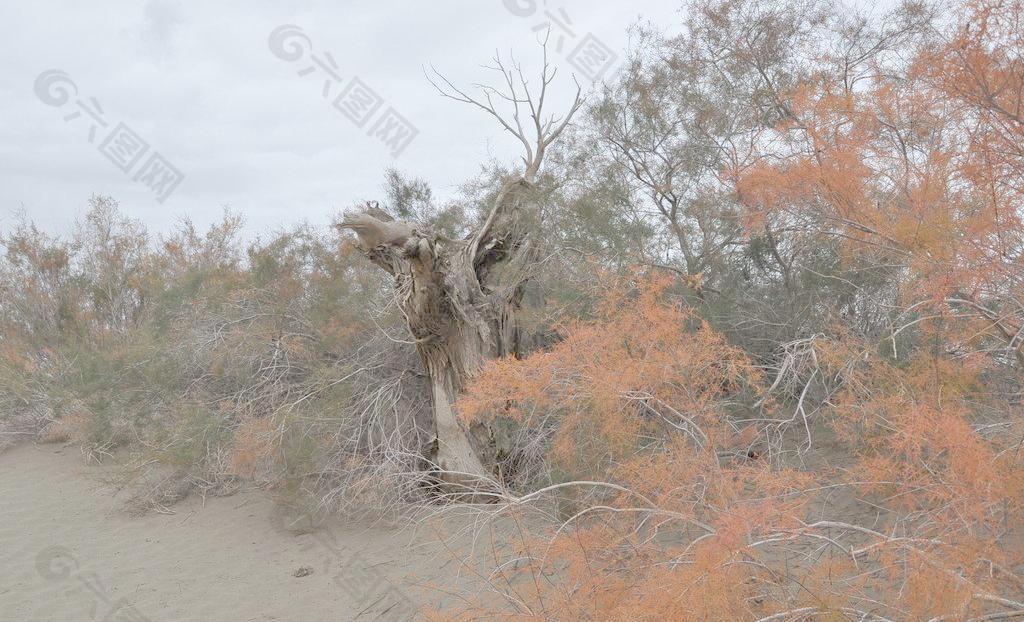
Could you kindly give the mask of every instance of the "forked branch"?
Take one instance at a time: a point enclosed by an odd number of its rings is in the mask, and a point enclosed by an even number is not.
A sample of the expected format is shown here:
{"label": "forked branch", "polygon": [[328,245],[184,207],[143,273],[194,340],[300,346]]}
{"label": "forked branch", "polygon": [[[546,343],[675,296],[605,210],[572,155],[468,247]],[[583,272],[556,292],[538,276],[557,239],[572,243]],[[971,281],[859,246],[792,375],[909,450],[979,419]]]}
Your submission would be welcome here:
{"label": "forked branch", "polygon": [[[507,64],[496,52],[493,66],[485,67],[501,74],[503,83],[498,87],[479,83],[474,85],[481,93],[473,95],[458,87],[431,65],[432,74],[426,77],[442,96],[482,109],[496,119],[506,131],[513,135],[523,146],[524,180],[532,183],[542,163],[546,150],[561,134],[584,102],[581,86],[574,76],[576,91],[573,101],[566,114],[560,116],[544,113],[549,85],[555,80],[558,70],[550,66],[547,50],[549,31],[541,42],[543,61],[539,88],[531,92],[530,82],[525,76],[519,63],[512,56]],[[511,108],[511,112],[498,110],[502,101]]]}

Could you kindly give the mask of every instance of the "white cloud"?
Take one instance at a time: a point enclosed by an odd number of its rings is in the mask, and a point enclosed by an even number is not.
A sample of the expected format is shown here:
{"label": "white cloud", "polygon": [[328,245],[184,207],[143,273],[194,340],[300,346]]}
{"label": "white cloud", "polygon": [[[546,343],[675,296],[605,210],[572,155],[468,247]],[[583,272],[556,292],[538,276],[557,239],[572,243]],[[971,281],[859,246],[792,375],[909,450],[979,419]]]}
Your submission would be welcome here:
{"label": "white cloud", "polygon": [[[583,0],[539,1],[532,17],[516,17],[498,0],[291,2],[256,0],[205,3],[163,0],[80,3],[46,0],[32,3],[3,3],[0,13],[7,34],[0,42],[0,70],[9,82],[0,85],[0,229],[10,221],[6,216],[19,207],[48,231],[66,232],[93,192],[112,194],[129,214],[164,232],[182,215],[204,224],[218,218],[225,204],[244,213],[252,232],[303,220],[324,223],[335,210],[378,195],[384,167],[391,165],[431,181],[440,196],[447,196],[488,158],[512,159],[516,146],[485,114],[439,97],[422,74],[431,63],[461,85],[489,78],[482,67],[496,51],[514,51],[530,68],[538,55],[532,27],[544,21],[544,11],[565,7],[577,36],[568,41],[559,61],[583,34],[591,31],[618,51],[626,44],[626,27],[642,14],[662,25],[679,22],[676,0],[591,4]],[[267,47],[268,34],[280,24],[298,24],[313,42],[314,50],[332,52],[345,84],[356,75],[418,128],[420,134],[398,160],[393,159],[384,146],[336,112],[321,95],[322,78],[297,76],[301,63],[290,64],[274,56]],[[159,204],[151,191],[105,159],[96,149],[106,132],[122,120],[187,176],[167,202]],[[55,68],[68,72],[83,98],[96,97],[109,124],[89,144],[87,117],[63,121],[75,106],[47,107],[32,91],[38,73]]]}

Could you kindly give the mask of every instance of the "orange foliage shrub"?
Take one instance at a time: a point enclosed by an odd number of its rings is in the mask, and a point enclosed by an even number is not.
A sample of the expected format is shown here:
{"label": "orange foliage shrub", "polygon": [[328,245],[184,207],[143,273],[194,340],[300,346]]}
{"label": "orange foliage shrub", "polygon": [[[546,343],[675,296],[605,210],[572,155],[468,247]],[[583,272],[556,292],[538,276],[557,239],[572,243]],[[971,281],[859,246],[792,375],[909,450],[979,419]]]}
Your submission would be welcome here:
{"label": "orange foliage shrub", "polygon": [[[551,458],[579,480],[556,482],[532,494],[507,499],[498,514],[511,516],[525,535],[501,562],[516,560],[520,568],[502,562],[489,579],[509,605],[499,615],[493,605],[463,611],[467,620],[483,614],[507,619],[712,620],[959,620],[1019,607],[1024,582],[1016,570],[1024,561],[1019,539],[1024,503],[1024,459],[1016,449],[1024,425],[1012,436],[986,434],[979,415],[999,405],[982,389],[992,361],[977,355],[957,361],[922,354],[903,367],[850,336],[841,336],[816,344],[819,372],[838,383],[817,434],[837,438],[831,459],[814,465],[789,464],[735,448],[749,446],[749,430],[735,423],[749,418],[753,399],[762,395],[760,374],[744,356],[689,310],[669,302],[666,280],[642,280],[609,288],[592,319],[566,325],[564,340],[547,352],[490,364],[458,405],[468,421],[508,416],[529,426],[555,425],[549,443]],[[535,503],[545,495],[559,496],[578,490],[572,511],[555,516]],[[785,406],[761,401],[769,412]]]}
{"label": "orange foliage shrub", "polygon": [[537,353],[525,361],[507,359],[490,362],[459,403],[459,412],[465,422],[501,415],[531,427],[551,427],[551,417],[555,418],[551,457],[558,466],[572,473],[603,472],[635,453],[641,437],[654,445],[660,430],[681,430],[701,452],[732,434],[724,425],[725,398],[743,389],[755,392],[760,376],[740,350],[729,346],[721,335],[683,306],[662,304],[668,280],[640,281],[636,291],[622,283],[612,284],[597,307],[594,320],[570,322],[563,327],[564,339],[548,352]]}
{"label": "orange foliage shrub", "polygon": [[[693,311],[668,303],[666,282],[640,280],[634,290],[612,286],[592,319],[566,325],[564,341],[547,352],[491,364],[458,405],[467,420],[506,418],[547,431],[551,458],[578,482],[560,480],[530,495],[509,498],[503,507],[527,534],[510,557],[526,568],[518,574],[499,564],[491,584],[509,603],[503,614],[513,619],[714,620],[985,620],[1024,617],[1024,464],[1020,382],[1024,354],[1024,60],[1024,3],[971,0],[963,5],[945,33],[897,60],[877,59],[855,79],[829,54],[785,95],[782,121],[752,144],[753,156],[722,176],[732,181],[752,235],[769,221],[771,230],[785,232],[792,247],[839,239],[845,258],[880,268],[892,278],[891,333],[880,343],[839,318],[826,331],[800,341],[803,374],[796,395],[779,395],[788,378],[762,382],[760,371]],[[800,421],[801,412],[808,444],[791,453],[738,450],[762,433]],[[570,513],[527,515],[538,498],[579,490]]]}
{"label": "orange foliage shrub", "polygon": [[[959,7],[961,16],[937,42],[924,42],[907,63],[878,64],[854,87],[848,74],[834,67],[820,71],[789,94],[790,117],[775,129],[777,140],[767,141],[749,166],[729,172],[750,223],[772,220],[775,228],[789,228],[807,240],[835,238],[843,240],[848,254],[876,255],[878,265],[899,266],[903,276],[897,284],[908,308],[962,318],[968,316],[987,320],[981,331],[1004,344],[1006,351],[1024,365],[1024,305],[1019,294],[1024,284],[1024,157],[1024,65],[1024,3],[972,0]],[[945,339],[959,339],[964,333],[964,324],[953,322]]]}
{"label": "orange foliage shrub", "polygon": [[[748,459],[734,448],[750,440],[730,419],[730,412],[738,412],[758,395],[761,378],[748,359],[689,309],[666,302],[668,280],[640,280],[628,287],[621,282],[607,289],[593,319],[566,325],[564,340],[549,351],[523,359],[491,362],[457,406],[467,420],[508,416],[528,426],[557,422],[550,440],[550,458],[573,476],[602,481],[556,483],[547,490],[558,493],[575,487],[585,491],[567,524],[535,533],[520,552],[534,561],[528,572],[535,579],[516,586],[514,599],[525,619],[740,619],[759,607],[750,605],[758,592],[758,564],[748,565],[751,536],[800,525],[794,518],[810,497],[800,493],[809,476]],[[722,454],[733,454],[734,460],[720,461]]]}

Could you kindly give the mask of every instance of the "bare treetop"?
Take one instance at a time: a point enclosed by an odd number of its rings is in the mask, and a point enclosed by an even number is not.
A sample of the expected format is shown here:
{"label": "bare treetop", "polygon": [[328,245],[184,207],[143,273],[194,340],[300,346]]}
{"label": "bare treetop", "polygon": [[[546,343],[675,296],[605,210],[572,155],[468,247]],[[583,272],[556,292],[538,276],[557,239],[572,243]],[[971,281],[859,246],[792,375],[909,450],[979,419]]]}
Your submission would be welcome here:
{"label": "bare treetop", "polygon": [[[524,165],[524,180],[532,183],[542,162],[547,147],[556,140],[585,101],[580,84],[573,75],[576,91],[572,104],[564,115],[546,114],[544,109],[548,93],[548,88],[556,78],[559,69],[550,65],[547,52],[550,30],[541,42],[543,60],[539,87],[531,91],[530,81],[525,75],[519,62],[511,55],[507,64],[496,51],[492,65],[484,65],[487,69],[500,73],[503,83],[500,87],[479,83],[473,84],[481,93],[475,96],[458,87],[431,65],[433,77],[428,74],[427,78],[442,96],[480,108],[492,116],[524,146],[525,154],[522,158]],[[502,100],[511,105],[511,115],[498,111],[498,103]]]}

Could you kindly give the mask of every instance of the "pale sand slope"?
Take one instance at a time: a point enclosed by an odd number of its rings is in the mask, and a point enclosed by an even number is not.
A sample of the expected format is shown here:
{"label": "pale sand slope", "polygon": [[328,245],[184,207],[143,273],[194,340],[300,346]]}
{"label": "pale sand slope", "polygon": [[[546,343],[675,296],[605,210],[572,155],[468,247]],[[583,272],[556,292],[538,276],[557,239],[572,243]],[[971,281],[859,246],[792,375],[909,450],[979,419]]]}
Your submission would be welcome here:
{"label": "pale sand slope", "polygon": [[[86,466],[76,448],[45,445],[20,447],[0,454],[0,620],[222,621],[409,620],[418,604],[439,602],[440,592],[423,587],[448,584],[443,575],[458,565],[434,546],[411,546],[412,534],[335,524],[313,534],[293,535],[279,526],[271,499],[261,493],[242,493],[225,498],[189,499],[173,507],[174,515],[152,514],[139,518],[129,517],[109,487],[96,480],[103,468]],[[313,574],[297,578],[292,575],[302,566],[312,567]]]}

